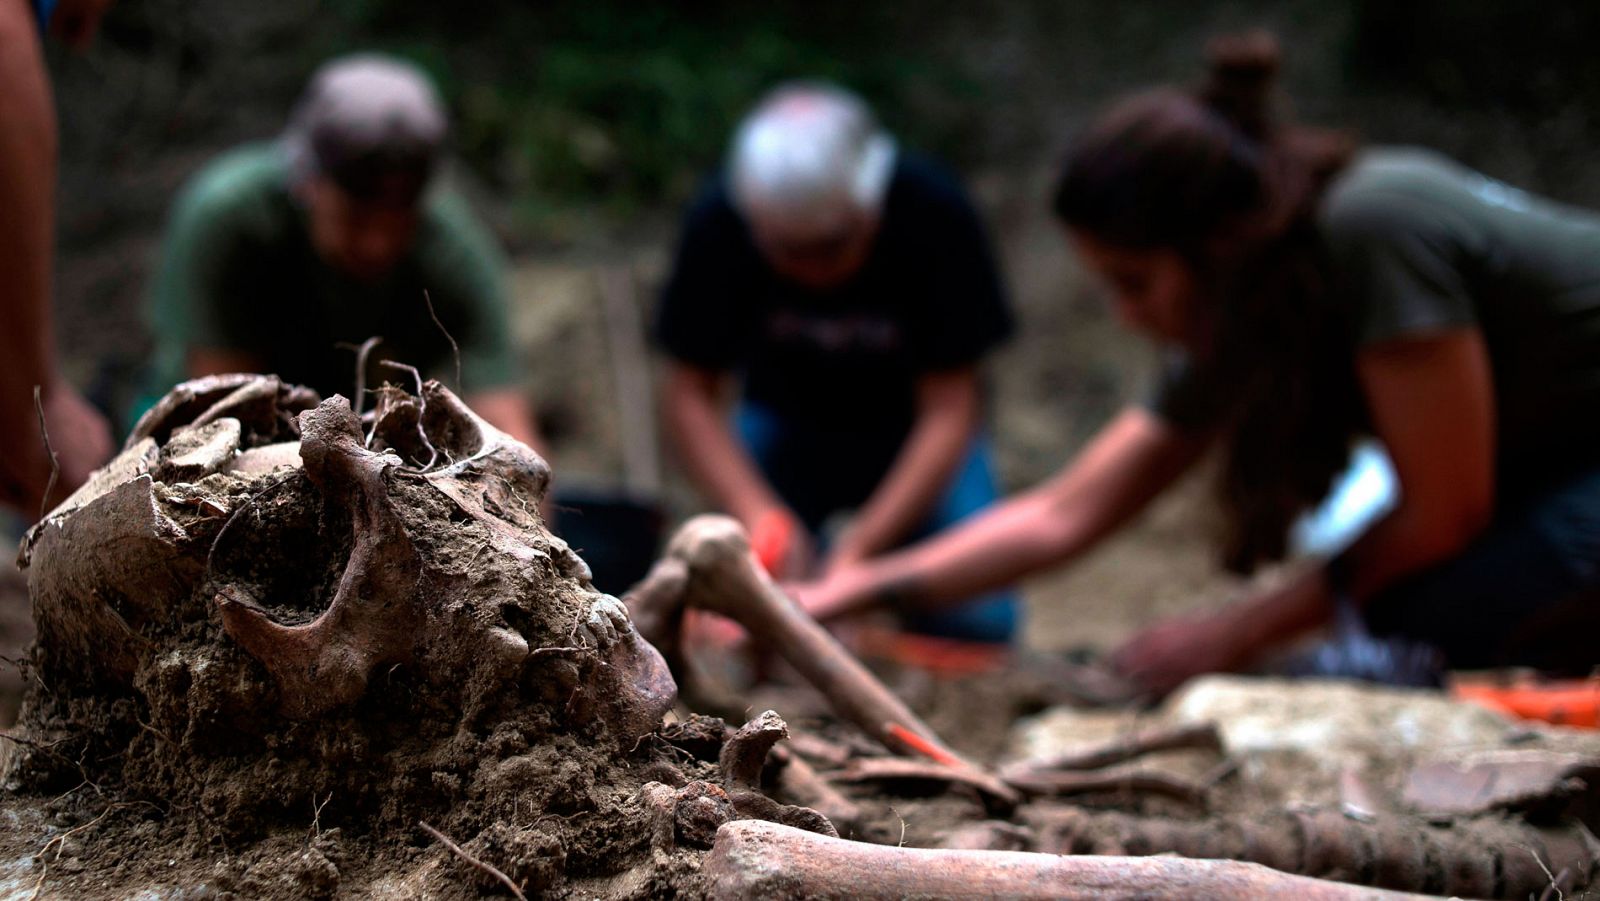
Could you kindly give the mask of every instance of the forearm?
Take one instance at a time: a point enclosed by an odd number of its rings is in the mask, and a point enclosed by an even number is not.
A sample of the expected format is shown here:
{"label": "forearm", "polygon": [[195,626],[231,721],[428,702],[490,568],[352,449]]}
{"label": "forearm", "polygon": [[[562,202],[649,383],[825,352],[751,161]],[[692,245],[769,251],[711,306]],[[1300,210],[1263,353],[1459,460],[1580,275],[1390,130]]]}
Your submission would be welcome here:
{"label": "forearm", "polygon": [[[1346,555],[1347,581],[1342,588],[1354,603],[1363,604],[1393,583],[1459,553],[1473,533],[1469,531],[1453,535],[1447,530],[1431,528],[1417,511],[1401,506],[1374,526]],[[1218,614],[1230,623],[1237,640],[1237,655],[1243,663],[1269,647],[1277,646],[1328,622],[1334,609],[1334,585],[1328,566],[1320,563],[1309,566],[1277,587],[1247,599]]]}
{"label": "forearm", "polygon": [[1273,589],[1257,594],[1227,608],[1219,615],[1228,621],[1236,642],[1236,665],[1243,665],[1265,649],[1279,645],[1328,622],[1332,615],[1333,599],[1325,565],[1313,564],[1305,567]]}
{"label": "forearm", "polygon": [[1106,426],[1061,474],[1039,487],[1003,503],[911,549],[873,559],[844,571],[827,584],[813,612],[825,617],[878,603],[938,607],[1010,583],[1053,565],[1069,561],[1124,524],[1192,464],[1205,442],[1179,434],[1143,410],[1129,409]]}
{"label": "forearm", "polygon": [[841,540],[839,550],[853,560],[865,559],[891,547],[924,519],[961,464],[974,435],[977,418],[976,411],[960,410],[934,411],[920,417],[886,476],[860,510]]}
{"label": "forearm", "polygon": [[1069,560],[1094,540],[1089,529],[1052,526],[1055,500],[1040,489],[1005,502],[954,528],[904,551],[870,559],[839,576],[844,586],[825,608],[811,610],[820,620],[880,604],[936,609],[987,590],[1005,586],[1049,566]]}
{"label": "forearm", "polygon": [[1355,603],[1364,604],[1403,579],[1447,560],[1462,552],[1486,527],[1485,521],[1441,523],[1438,517],[1428,515],[1403,501],[1400,505],[1376,524],[1343,555],[1347,582],[1346,589]]}
{"label": "forearm", "polygon": [[41,50],[28,4],[22,0],[0,0],[0,85],[7,86],[0,93],[0,207],[7,224],[0,234],[0,334],[4,381],[0,388],[0,420],[9,434],[18,428],[30,443],[35,440],[32,386],[41,385],[48,391],[57,377],[50,303],[51,257],[54,230],[53,192],[56,181],[56,124]]}
{"label": "forearm", "polygon": [[698,388],[670,385],[664,406],[667,429],[681,462],[691,481],[713,504],[751,526],[764,512],[783,506],[782,501],[766,481],[745,449],[737,442],[728,425],[726,414],[717,398]]}

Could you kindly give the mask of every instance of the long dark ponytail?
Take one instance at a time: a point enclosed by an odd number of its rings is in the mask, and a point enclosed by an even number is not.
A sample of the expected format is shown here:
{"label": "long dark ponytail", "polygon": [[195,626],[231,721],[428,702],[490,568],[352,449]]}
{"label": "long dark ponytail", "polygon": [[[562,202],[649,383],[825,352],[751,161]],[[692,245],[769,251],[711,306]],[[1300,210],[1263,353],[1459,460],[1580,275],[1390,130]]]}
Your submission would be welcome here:
{"label": "long dark ponytail", "polygon": [[1284,555],[1294,517],[1325,496],[1334,477],[1347,462],[1352,438],[1361,423],[1361,405],[1352,366],[1353,348],[1348,315],[1330,290],[1315,224],[1316,208],[1330,180],[1349,162],[1355,143],[1345,134],[1282,124],[1275,114],[1279,45],[1262,31],[1212,41],[1209,78],[1197,90],[1159,89],[1116,103],[1074,146],[1063,169],[1052,205],[1060,220],[1113,246],[1175,249],[1189,262],[1210,297],[1215,339],[1205,364],[1228,398],[1222,434],[1227,446],[1218,489],[1227,515],[1223,563],[1243,572]]}

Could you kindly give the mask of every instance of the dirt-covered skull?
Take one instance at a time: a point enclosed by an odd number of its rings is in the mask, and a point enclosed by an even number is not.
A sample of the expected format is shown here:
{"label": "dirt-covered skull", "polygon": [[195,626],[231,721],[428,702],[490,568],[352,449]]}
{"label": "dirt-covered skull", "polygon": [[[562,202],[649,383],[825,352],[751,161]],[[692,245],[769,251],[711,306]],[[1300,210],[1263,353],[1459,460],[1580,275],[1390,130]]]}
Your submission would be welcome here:
{"label": "dirt-covered skull", "polygon": [[491,426],[435,381],[413,394],[386,385],[365,419],[341,396],[319,402],[313,393],[265,375],[204,378],[179,386],[139,422],[120,456],[29,533],[21,550],[40,631],[33,658],[51,684],[121,685],[138,692],[155,683],[184,689],[187,721],[229,719],[254,708],[294,720],[316,719],[394,685],[400,669],[470,715],[517,699],[544,699],[563,717],[601,722],[611,736],[629,742],[657,727],[676,690],[658,652],[636,634],[621,604],[590,586],[588,568],[568,546],[546,530],[539,512],[550,470],[538,454]]}

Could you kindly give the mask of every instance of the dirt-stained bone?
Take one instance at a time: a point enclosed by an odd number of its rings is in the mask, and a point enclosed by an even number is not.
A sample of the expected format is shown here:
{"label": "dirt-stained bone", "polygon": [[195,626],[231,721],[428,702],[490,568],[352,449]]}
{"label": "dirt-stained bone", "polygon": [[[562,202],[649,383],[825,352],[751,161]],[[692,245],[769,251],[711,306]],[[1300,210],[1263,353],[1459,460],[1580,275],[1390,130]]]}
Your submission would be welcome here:
{"label": "dirt-stained bone", "polygon": [[[887,746],[903,753],[923,754],[930,750],[945,760],[977,772],[977,768],[966,763],[826,631],[794,603],[768,577],[753,557],[747,534],[737,521],[721,515],[703,515],[690,520],[671,538],[666,557],[682,564],[681,576],[677,565],[661,563],[642,586],[629,594],[636,618],[650,624],[652,639],[673,648],[684,604],[722,614],[744,626],[758,641],[766,643],[819,689],[839,713]],[[997,780],[986,780],[988,793],[1005,803],[1016,803],[1016,794]],[[681,578],[682,594],[676,593]]]}
{"label": "dirt-stained bone", "polygon": [[1410,895],[1285,874],[1256,864],[1175,858],[1142,858],[1063,856],[1021,852],[899,848],[833,839],[767,822],[737,820],[721,827],[703,867],[712,900],[762,898],[778,901],[851,898],[860,901],[893,901],[905,898],[944,899],[994,897],[1013,899],[1090,899],[1113,898],[1168,899],[1306,899],[1310,901],[1417,898]]}
{"label": "dirt-stained bone", "polygon": [[761,773],[769,753],[776,744],[788,738],[787,724],[774,710],[767,710],[748,722],[725,741],[719,756],[719,767],[722,772],[724,784],[730,788],[759,789]]}
{"label": "dirt-stained bone", "polygon": [[[307,718],[354,701],[365,691],[369,674],[379,665],[414,662],[418,634],[426,618],[421,589],[421,562],[395,509],[384,481],[403,464],[397,456],[366,451],[355,415],[342,397],[336,397],[301,416],[301,453],[306,474],[325,496],[353,509],[354,548],[336,593],[326,611],[308,625],[284,626],[273,623],[240,586],[222,585],[216,600],[225,630],[267,668],[280,687],[282,710],[292,717]],[[508,630],[492,629],[487,651],[515,665],[529,653],[526,641]]]}

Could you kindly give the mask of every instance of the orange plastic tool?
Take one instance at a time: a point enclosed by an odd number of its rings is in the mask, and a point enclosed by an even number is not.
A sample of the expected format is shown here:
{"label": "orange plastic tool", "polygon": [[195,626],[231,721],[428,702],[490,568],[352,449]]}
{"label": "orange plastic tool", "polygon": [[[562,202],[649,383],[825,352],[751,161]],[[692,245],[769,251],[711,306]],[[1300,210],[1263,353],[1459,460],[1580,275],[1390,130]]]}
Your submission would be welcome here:
{"label": "orange plastic tool", "polygon": [[793,544],[796,525],[791,517],[780,511],[773,510],[761,515],[752,526],[750,536],[752,551],[768,574],[777,577],[780,569],[790,554]]}
{"label": "orange plastic tool", "polygon": [[1583,680],[1538,681],[1524,680],[1507,683],[1490,681],[1460,680],[1451,685],[1452,696],[1481,705],[1513,717],[1567,726],[1592,729],[1600,728],[1600,677]]}
{"label": "orange plastic tool", "polygon": [[984,674],[998,671],[1006,665],[1011,648],[1005,644],[926,636],[884,628],[862,628],[857,637],[857,648],[864,655],[950,677]]}
{"label": "orange plastic tool", "polygon": [[936,762],[947,766],[956,767],[963,766],[963,762],[908,728],[898,723],[888,722],[885,726],[885,733],[897,741]]}

